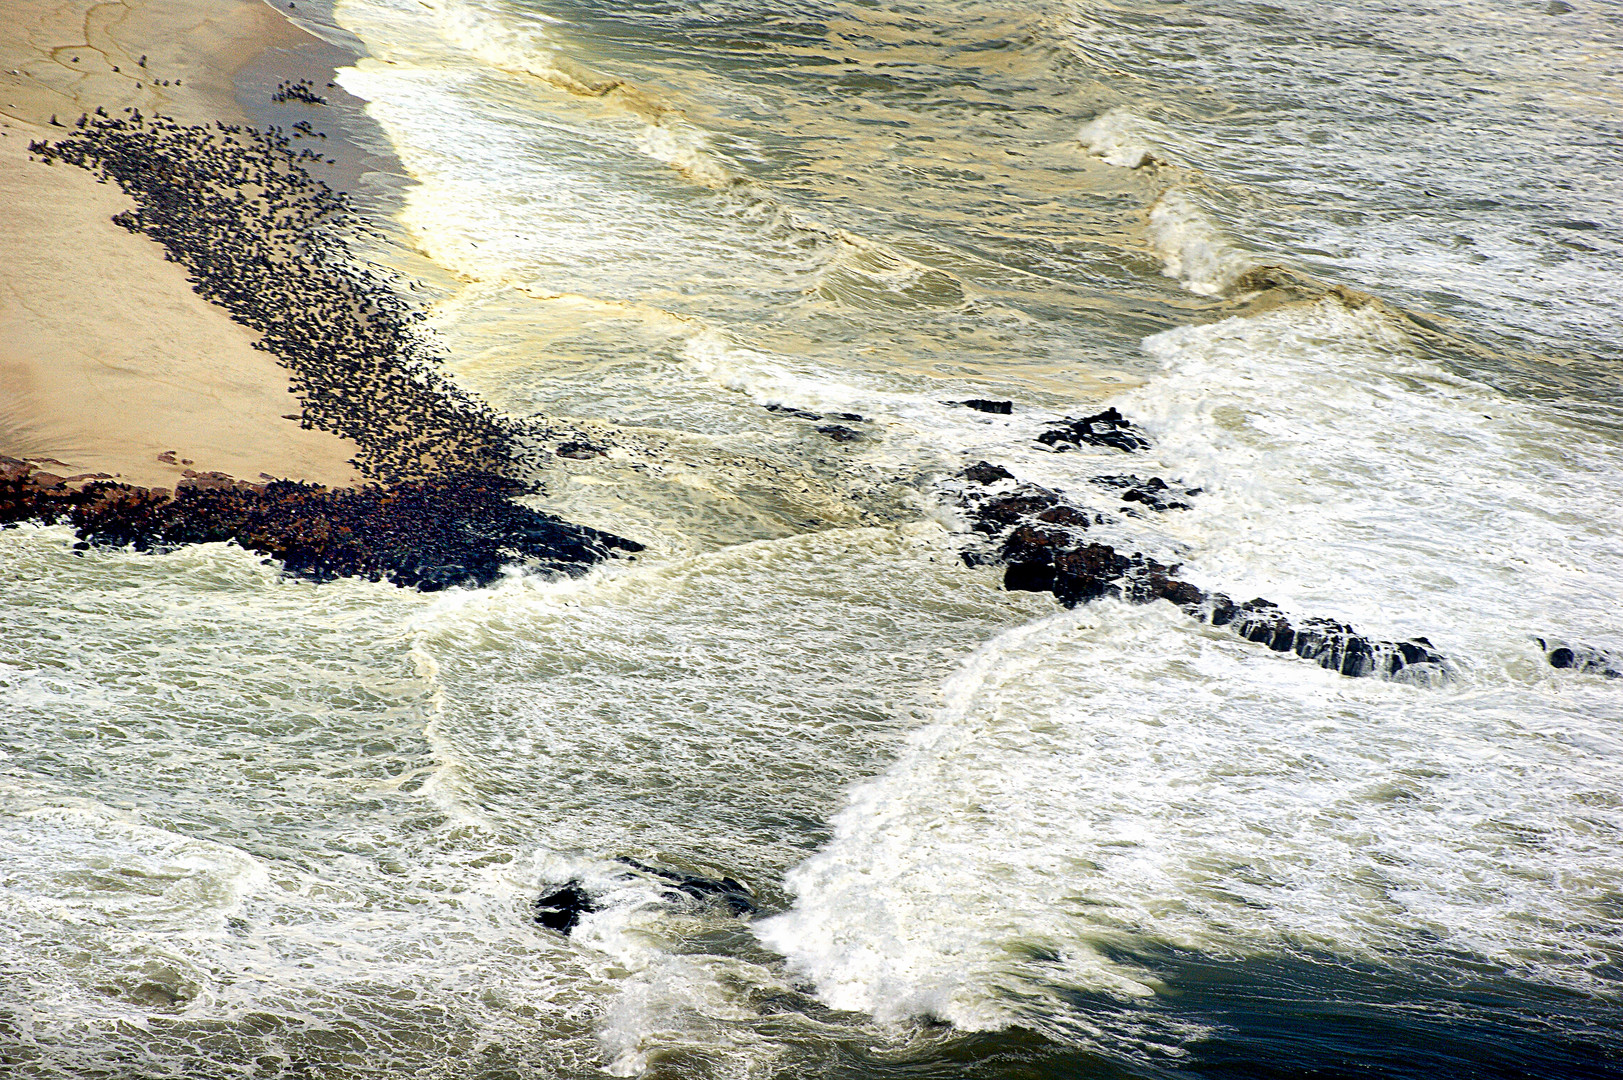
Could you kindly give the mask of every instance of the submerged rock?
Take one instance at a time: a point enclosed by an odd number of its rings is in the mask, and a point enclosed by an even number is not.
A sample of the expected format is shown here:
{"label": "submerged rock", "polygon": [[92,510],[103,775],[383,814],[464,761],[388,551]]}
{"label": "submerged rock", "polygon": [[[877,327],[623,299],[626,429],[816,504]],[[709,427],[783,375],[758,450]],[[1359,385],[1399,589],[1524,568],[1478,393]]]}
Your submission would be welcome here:
{"label": "submerged rock", "polygon": [[534,921],[550,930],[565,934],[572,933],[583,915],[599,910],[598,906],[576,881],[570,881],[558,888],[537,898],[532,905]]}
{"label": "submerged rock", "polygon": [[[617,884],[651,883],[662,901],[686,908],[713,909],[737,918],[758,911],[753,894],[746,885],[728,876],[713,878],[651,864],[629,857],[617,857],[614,861],[629,870],[610,880]],[[565,934],[572,933],[584,916],[605,909],[607,898],[591,895],[582,879],[575,878],[561,884],[536,899],[532,906],[532,919],[546,928]]]}
{"label": "submerged rock", "polygon": [[[1144,480],[1135,475],[1105,475],[1092,478],[1091,483],[1120,490],[1120,501],[1139,504],[1158,512],[1176,509],[1190,509],[1192,505],[1178,498],[1174,489],[1158,476]],[[1192,497],[1200,493],[1200,489],[1187,489],[1180,492],[1183,496]]]}
{"label": "submerged rock", "polygon": [[753,895],[748,887],[730,877],[711,878],[649,864],[627,857],[619,857],[617,861],[634,869],[668,883],[674,891],[708,905],[712,904],[724,907],[731,915],[738,916],[755,913],[757,909]]}
{"label": "submerged rock", "polygon": [[1079,419],[1068,418],[1037,435],[1037,441],[1061,451],[1088,445],[1107,447],[1129,452],[1147,449],[1150,445],[1148,438],[1111,406],[1104,411]]}
{"label": "submerged rock", "polygon": [[765,410],[811,421],[818,421],[823,419],[822,414],[810,411],[775,403],[764,405]]}
{"label": "submerged rock", "polygon": [[1623,678],[1623,664],[1603,652],[1584,645],[1572,645],[1559,640],[1536,639],[1541,649],[1545,651],[1547,660],[1552,667],[1573,670],[1581,673],[1598,674],[1608,678]]}
{"label": "submerged rock", "polygon": [[995,400],[972,398],[948,403],[961,406],[985,413],[997,415],[1012,415],[1013,402],[1009,400]]}
{"label": "submerged rock", "polygon": [[988,485],[1006,479],[1014,479],[1013,474],[1006,469],[1000,466],[993,465],[983,460],[963,470],[960,475],[971,482],[982,485]]}

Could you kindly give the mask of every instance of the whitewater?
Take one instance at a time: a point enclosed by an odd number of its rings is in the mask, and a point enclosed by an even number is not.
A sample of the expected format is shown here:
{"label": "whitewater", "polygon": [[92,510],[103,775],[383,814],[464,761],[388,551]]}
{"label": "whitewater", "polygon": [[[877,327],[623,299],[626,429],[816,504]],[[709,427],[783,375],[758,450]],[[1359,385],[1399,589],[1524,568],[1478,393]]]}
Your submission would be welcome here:
{"label": "whitewater", "polygon": [[[411,282],[456,382],[508,415],[538,418],[535,506],[648,546],[572,579],[513,571],[491,588],[424,595],[380,582],[300,582],[235,546],[78,551],[63,527],[0,532],[9,648],[0,672],[0,1063],[26,1077],[722,1077],[1621,1076],[1623,1056],[1623,680],[1550,664],[1556,644],[1623,659],[1623,12],[1605,4],[1113,3],[509,0],[340,0],[330,17],[366,51],[335,78],[385,134],[403,177],[374,177],[382,221],[367,254]],[[1421,634],[1448,660],[1429,677],[1349,678],[1156,604],[1101,599],[1067,609],[977,558],[961,470],[981,460],[1111,510],[1096,535],[1171,564],[1192,584],[1401,641]],[[1042,444],[1047,425],[1112,406],[1134,423],[1148,450]],[[738,915],[673,893],[623,859],[748,886],[758,910]],[[1130,472],[1198,492],[1163,514],[1124,504],[1096,478]],[[534,899],[572,881],[594,901],[569,935],[536,924]]]}

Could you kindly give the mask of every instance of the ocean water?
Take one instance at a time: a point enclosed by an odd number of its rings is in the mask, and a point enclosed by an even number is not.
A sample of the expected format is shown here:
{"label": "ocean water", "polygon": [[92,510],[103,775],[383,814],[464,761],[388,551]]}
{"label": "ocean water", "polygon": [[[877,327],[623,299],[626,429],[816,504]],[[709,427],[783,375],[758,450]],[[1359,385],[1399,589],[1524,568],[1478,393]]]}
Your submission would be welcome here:
{"label": "ocean water", "polygon": [[[380,583],[299,583],[236,547],[76,552],[61,528],[0,532],[6,594],[0,711],[0,1064],[23,1077],[1623,1077],[1623,681],[1550,667],[1537,638],[1623,654],[1623,10],[1598,3],[914,2],[341,0],[333,17],[369,54],[340,72],[410,176],[379,258],[408,272],[455,377],[498,407],[605,453],[541,459],[539,506],[646,542],[647,552],[559,582],[515,572],[491,589],[423,596]],[[1109,524],[1110,541],[1181,563],[1188,581],[1392,638],[1426,635],[1450,661],[1436,680],[1347,679],[1192,621],[1169,605],[1059,607],[1047,595],[1002,592],[996,567],[966,567],[951,474],[979,459],[1100,502],[1092,477],[1129,471],[1202,489],[1190,509]],[[1046,421],[1110,404],[1145,428],[1151,450],[1053,453],[1033,440]],[[746,918],[675,901],[621,858],[747,883],[762,910]],[[574,879],[601,903],[568,938],[531,921],[533,898]],[[1013,400],[1008,417],[948,405],[969,396]]]}

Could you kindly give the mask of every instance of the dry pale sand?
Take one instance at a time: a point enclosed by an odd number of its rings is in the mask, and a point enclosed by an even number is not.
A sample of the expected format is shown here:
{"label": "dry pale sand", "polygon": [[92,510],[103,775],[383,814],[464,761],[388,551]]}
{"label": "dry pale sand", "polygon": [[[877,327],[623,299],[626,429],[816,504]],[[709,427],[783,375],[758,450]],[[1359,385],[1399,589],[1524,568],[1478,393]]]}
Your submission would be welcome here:
{"label": "dry pale sand", "polygon": [[300,411],[285,370],[251,344],[256,336],[193,292],[180,265],[166,261],[160,244],[112,224],[111,216],[134,205],[122,192],[78,168],[29,160],[27,142],[67,134],[48,123],[53,113],[66,125],[102,104],[110,113],[127,105],[188,120],[242,120],[232,89],[232,74],[268,47],[294,45],[310,39],[259,0],[134,0],[121,4],[6,0],[7,16],[0,24],[0,454],[28,459],[59,475],[106,473],[143,486],[173,486],[186,469],[224,472],[246,480],[270,476],[339,485],[356,482],[353,443],[284,418]]}

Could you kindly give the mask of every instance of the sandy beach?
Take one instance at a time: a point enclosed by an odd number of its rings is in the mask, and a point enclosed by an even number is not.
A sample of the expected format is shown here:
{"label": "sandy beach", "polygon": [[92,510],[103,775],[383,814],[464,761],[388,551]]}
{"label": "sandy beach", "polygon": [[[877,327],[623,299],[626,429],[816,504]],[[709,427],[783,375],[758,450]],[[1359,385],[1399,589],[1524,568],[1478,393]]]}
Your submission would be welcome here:
{"label": "sandy beach", "polygon": [[79,116],[100,106],[112,114],[127,106],[189,122],[244,122],[233,88],[233,74],[268,51],[315,41],[259,0],[158,0],[117,5],[21,3],[0,30],[0,193],[7,227],[0,234],[0,454],[32,461],[43,471],[67,477],[101,474],[142,486],[172,486],[189,472],[221,472],[246,480],[285,478],[339,486],[356,482],[355,443],[328,432],[301,428],[288,374],[271,355],[253,347],[258,335],[194,292],[185,272],[152,238],[117,227],[110,219],[135,204],[118,189],[83,170],[30,160],[28,142],[64,136]]}

